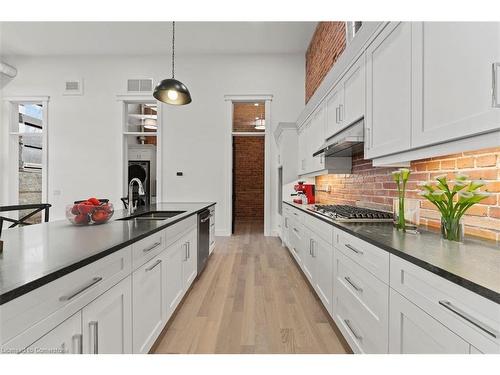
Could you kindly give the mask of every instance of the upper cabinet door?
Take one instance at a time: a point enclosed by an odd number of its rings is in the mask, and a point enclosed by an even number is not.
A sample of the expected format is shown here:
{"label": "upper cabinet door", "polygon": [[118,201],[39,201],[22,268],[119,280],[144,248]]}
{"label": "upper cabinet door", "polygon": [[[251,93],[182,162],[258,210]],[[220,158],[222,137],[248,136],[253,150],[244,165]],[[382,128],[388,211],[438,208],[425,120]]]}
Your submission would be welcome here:
{"label": "upper cabinet door", "polygon": [[366,50],[366,102],[365,129],[366,133],[365,152],[365,158],[373,158],[406,150],[410,148],[410,141],[412,114],[411,100],[412,88],[412,28],[411,23],[404,22],[390,22],[381,32],[378,36]]}
{"label": "upper cabinet door", "polygon": [[132,294],[131,277],[129,276],[93,301],[82,310],[83,333],[83,352],[86,354],[128,354],[132,352]]}
{"label": "upper cabinet door", "polygon": [[298,137],[298,173],[299,175],[304,174],[305,174],[306,170],[306,160],[305,158],[307,145],[306,134],[306,130],[308,126],[308,124],[306,124],[302,126],[303,127],[299,130]]}
{"label": "upper cabinet door", "polygon": [[[500,128],[500,108],[493,107],[493,92],[495,72],[492,73],[494,63],[500,62],[500,22],[419,22],[413,24],[414,94],[414,124],[412,134],[412,147],[420,147],[494,130]],[[500,84],[499,79],[500,72],[498,72],[496,85]]]}
{"label": "upper cabinet door", "polygon": [[326,116],[325,115],[326,110],[324,105],[320,103],[320,106],[313,115],[313,119],[309,126],[308,133],[308,140],[307,159],[309,159],[308,163],[310,172],[321,170],[325,168],[324,160],[323,156],[312,157],[314,152],[318,151],[325,141]]}
{"label": "upper cabinet door", "polygon": [[342,87],[343,99],[340,105],[340,114],[341,128],[344,128],[363,117],[365,113],[365,55],[362,55],[347,72],[345,76],[342,80]]}
{"label": "upper cabinet door", "polygon": [[337,85],[330,93],[326,99],[326,133],[325,138],[329,138],[335,134],[341,129],[341,125],[339,113],[341,100],[341,95],[342,89],[340,85]]}

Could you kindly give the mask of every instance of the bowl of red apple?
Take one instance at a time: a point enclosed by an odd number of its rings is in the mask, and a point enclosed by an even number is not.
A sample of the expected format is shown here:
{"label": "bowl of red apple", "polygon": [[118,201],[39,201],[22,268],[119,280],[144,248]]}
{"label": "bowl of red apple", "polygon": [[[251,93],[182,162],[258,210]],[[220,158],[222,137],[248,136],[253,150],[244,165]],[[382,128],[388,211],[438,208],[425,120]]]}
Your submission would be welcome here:
{"label": "bowl of red apple", "polygon": [[76,201],[66,207],[66,217],[73,225],[88,225],[101,224],[105,223],[113,216],[114,210],[113,206],[108,199],[98,199],[93,197],[85,200]]}

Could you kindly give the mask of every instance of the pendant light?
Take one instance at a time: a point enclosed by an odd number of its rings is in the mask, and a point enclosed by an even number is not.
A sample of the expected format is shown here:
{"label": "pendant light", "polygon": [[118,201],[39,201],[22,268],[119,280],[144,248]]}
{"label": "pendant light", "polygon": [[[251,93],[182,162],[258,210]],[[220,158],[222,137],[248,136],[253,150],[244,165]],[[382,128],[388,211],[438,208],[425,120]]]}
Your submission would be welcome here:
{"label": "pendant light", "polygon": [[172,78],[163,80],[155,87],[153,95],[156,99],[160,101],[168,104],[177,105],[183,105],[188,104],[192,101],[190,93],[186,86],[181,82],[175,79],[175,20],[172,24]]}

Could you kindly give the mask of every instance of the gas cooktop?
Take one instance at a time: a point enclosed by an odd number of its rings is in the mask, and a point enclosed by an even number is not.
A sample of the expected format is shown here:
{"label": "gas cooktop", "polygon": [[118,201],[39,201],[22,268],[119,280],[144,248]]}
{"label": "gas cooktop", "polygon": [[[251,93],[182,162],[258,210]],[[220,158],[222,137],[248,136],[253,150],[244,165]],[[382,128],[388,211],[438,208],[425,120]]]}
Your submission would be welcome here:
{"label": "gas cooktop", "polygon": [[326,217],[335,221],[354,222],[392,222],[393,218],[392,213],[370,209],[347,205],[315,205],[307,209],[325,217]]}

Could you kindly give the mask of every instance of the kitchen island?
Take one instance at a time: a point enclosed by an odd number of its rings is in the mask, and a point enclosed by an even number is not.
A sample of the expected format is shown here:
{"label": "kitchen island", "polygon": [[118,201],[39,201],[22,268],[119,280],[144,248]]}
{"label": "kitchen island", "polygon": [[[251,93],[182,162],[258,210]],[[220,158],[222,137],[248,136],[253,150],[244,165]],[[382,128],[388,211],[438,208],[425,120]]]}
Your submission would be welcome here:
{"label": "kitchen island", "polygon": [[197,276],[197,213],[207,209],[213,210],[214,202],[202,203],[160,203],[138,209],[134,215],[152,211],[181,211],[176,216],[162,220],[120,220],[128,216],[127,210],[116,210],[110,222],[100,225],[77,227],[64,220],[3,231],[4,250],[0,257],[0,344],[3,352],[133,353],[147,353]]}

